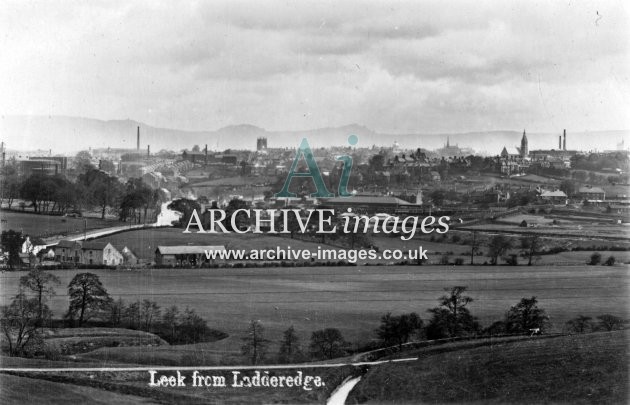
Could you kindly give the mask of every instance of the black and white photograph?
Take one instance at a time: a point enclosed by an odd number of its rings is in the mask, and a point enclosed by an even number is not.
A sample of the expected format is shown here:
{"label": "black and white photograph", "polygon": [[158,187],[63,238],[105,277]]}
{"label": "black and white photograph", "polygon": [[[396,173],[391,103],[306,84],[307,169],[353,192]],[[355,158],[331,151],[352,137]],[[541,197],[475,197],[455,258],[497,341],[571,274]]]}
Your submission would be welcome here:
{"label": "black and white photograph", "polygon": [[630,404],[630,4],[621,0],[586,1],[238,0],[167,1],[163,0],[0,0],[0,404],[25,404]]}

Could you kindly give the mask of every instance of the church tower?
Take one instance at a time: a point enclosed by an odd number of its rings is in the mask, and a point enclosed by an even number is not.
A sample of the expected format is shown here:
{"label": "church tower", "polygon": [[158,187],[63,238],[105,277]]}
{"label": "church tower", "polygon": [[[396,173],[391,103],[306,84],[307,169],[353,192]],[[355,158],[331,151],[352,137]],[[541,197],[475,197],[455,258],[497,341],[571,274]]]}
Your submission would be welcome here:
{"label": "church tower", "polygon": [[524,129],[521,143],[520,154],[522,158],[526,157],[529,155],[528,146],[528,139],[527,139],[525,130]]}

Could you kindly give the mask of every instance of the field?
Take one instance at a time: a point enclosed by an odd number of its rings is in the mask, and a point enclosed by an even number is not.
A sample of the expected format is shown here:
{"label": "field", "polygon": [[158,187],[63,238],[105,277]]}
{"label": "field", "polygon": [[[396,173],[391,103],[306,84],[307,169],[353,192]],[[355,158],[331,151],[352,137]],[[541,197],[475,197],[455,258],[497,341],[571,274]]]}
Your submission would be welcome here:
{"label": "field", "polygon": [[60,383],[10,375],[0,374],[0,403],[5,405],[31,403],[32,404],[50,404],[54,405],[58,404],[63,405],[70,403],[88,403],[96,405],[118,404],[122,405],[133,404],[151,404],[158,403],[138,396],[125,395],[98,389],[77,385]]}
{"label": "field", "polygon": [[0,227],[3,230],[11,229],[33,237],[43,237],[60,234],[68,235],[73,234],[79,234],[84,231],[84,227],[88,230],[98,229],[122,225],[124,223],[113,220],[102,220],[99,218],[77,218],[60,216],[40,215],[32,213],[23,213],[11,211],[0,211],[0,217],[3,221]]}
{"label": "field", "polygon": [[[174,305],[193,308],[208,321],[209,327],[230,333],[230,337],[221,341],[187,346],[148,348],[142,352],[143,360],[127,358],[134,350],[122,348],[100,349],[99,358],[114,361],[155,362],[162,358],[169,364],[187,354],[194,353],[209,364],[242,362],[239,351],[248,322],[253,319],[260,320],[265,327],[268,339],[279,341],[283,330],[293,325],[305,344],[313,331],[328,327],[339,327],[348,341],[365,343],[373,338],[381,316],[390,310],[395,313],[415,311],[426,320],[428,316],[426,310],[436,305],[445,288],[454,285],[469,286],[469,295],[476,300],[469,307],[485,327],[502,316],[506,310],[524,297],[537,296],[541,307],[546,309],[555,330],[561,330],[567,320],[580,314],[595,316],[606,313],[627,318],[630,305],[628,268],[620,266],[525,267],[485,266],[358,266],[351,267],[272,268],[244,269],[150,269],[139,271],[117,271],[95,270],[112,296],[129,302],[145,298],[155,300],[163,307]],[[50,304],[55,316],[60,317],[68,307],[64,289],[77,270],[61,270],[55,272],[62,282]],[[25,272],[4,272],[0,278],[3,305],[16,293],[19,278]]]}
{"label": "field", "polygon": [[628,403],[628,331],[617,331],[517,342],[435,354],[408,353],[421,356],[416,362],[381,365],[370,370],[355,387],[350,394],[349,403],[497,403],[565,403],[578,404],[601,403]]}

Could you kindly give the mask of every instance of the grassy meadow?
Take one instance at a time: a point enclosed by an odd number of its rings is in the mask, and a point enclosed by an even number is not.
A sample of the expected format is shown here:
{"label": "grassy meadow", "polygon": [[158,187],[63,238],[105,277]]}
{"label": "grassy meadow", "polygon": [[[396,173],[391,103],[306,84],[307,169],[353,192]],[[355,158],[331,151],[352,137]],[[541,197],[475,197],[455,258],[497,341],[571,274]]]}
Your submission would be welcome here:
{"label": "grassy meadow", "polygon": [[628,331],[617,331],[557,337],[549,339],[535,339],[434,354],[410,353],[421,357],[415,362],[386,364],[370,369],[350,394],[347,403],[456,403],[493,404],[520,403],[524,404],[545,403],[589,404],[594,403],[622,404],[628,401]]}
{"label": "grassy meadow", "polygon": [[[630,303],[628,268],[621,266],[535,266],[531,267],[477,266],[358,266],[342,267],[219,269],[150,269],[135,271],[94,270],[112,296],[129,302],[145,299],[154,300],[164,308],[175,304],[181,309],[190,306],[207,320],[209,327],[227,332],[230,336],[222,341],[185,346],[148,348],[135,356],[132,348],[103,348],[91,353],[103,352],[99,359],[145,363],[156,361],[163,356],[168,365],[190,352],[207,359],[207,364],[241,363],[240,347],[250,319],[260,320],[266,329],[266,338],[279,342],[283,330],[293,325],[305,345],[313,331],[329,327],[339,328],[348,341],[365,343],[374,338],[374,332],[383,314],[415,311],[423,318],[428,318],[427,309],[436,306],[444,288],[455,285],[469,286],[468,294],[476,300],[469,305],[484,327],[502,317],[506,310],[524,297],[536,296],[551,319],[553,330],[561,331],[566,321],[580,314],[594,317],[607,312],[627,319]],[[66,285],[78,270],[57,270],[56,274],[62,282],[49,304],[56,317],[61,317],[67,309]],[[16,292],[19,279],[25,272],[5,272],[0,275],[1,295],[0,304],[6,304]],[[278,349],[273,345],[268,349],[274,353]]]}
{"label": "grassy meadow", "polygon": [[114,220],[103,220],[91,217],[81,218],[35,214],[35,213],[8,211],[1,211],[0,218],[2,219],[1,230],[7,230],[11,229],[15,231],[21,232],[26,235],[41,237],[63,234],[63,235],[78,234],[86,230],[91,230],[104,228],[108,227],[119,226],[124,223]]}

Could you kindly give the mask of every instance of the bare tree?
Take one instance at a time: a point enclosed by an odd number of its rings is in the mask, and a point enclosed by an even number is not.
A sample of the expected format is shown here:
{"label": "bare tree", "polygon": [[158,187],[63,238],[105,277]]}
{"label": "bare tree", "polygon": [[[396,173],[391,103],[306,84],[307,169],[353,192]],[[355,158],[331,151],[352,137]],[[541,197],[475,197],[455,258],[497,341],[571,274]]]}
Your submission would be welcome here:
{"label": "bare tree", "polygon": [[152,325],[153,319],[159,318],[161,311],[160,307],[156,302],[146,299],[142,302],[140,310],[142,322],[143,322],[144,330],[149,331]]}
{"label": "bare tree", "polygon": [[175,342],[176,332],[176,328],[178,323],[179,315],[179,310],[177,306],[173,305],[165,310],[163,316],[163,320],[162,318],[163,323],[168,329],[170,336],[170,343]]}
{"label": "bare tree", "polygon": [[280,346],[279,355],[280,361],[286,362],[290,362],[294,359],[296,355],[300,353],[299,340],[297,335],[293,326],[291,326],[283,332],[283,339]]}
{"label": "bare tree", "polygon": [[40,320],[50,318],[50,311],[46,305],[41,306],[36,298],[28,298],[23,293],[19,293],[12,301],[10,305],[2,308],[2,317],[0,320],[0,326],[9,346],[9,355],[14,356],[19,355],[24,353],[29,344],[35,340],[39,334],[40,324]]}
{"label": "bare tree", "polygon": [[270,342],[264,338],[264,326],[257,320],[252,320],[249,325],[246,337],[241,339],[245,342],[242,348],[242,353],[250,358],[252,364],[257,364],[263,360],[268,342]]}
{"label": "bare tree", "polygon": [[503,235],[496,235],[491,238],[489,245],[489,252],[491,259],[492,264],[495,265],[498,263],[498,258],[504,254],[512,247],[512,243],[510,239]]}
{"label": "bare tree", "polygon": [[36,268],[31,270],[28,274],[20,278],[20,286],[29,289],[37,295],[38,309],[38,317],[40,324],[43,316],[43,303],[45,296],[51,296],[55,294],[55,290],[51,284],[60,284],[59,278],[52,274]]}
{"label": "bare tree", "polygon": [[532,261],[534,256],[538,255],[543,246],[543,241],[539,235],[533,235],[529,236],[524,236],[521,240],[521,246],[527,254],[528,258],[528,266],[532,266]]}

